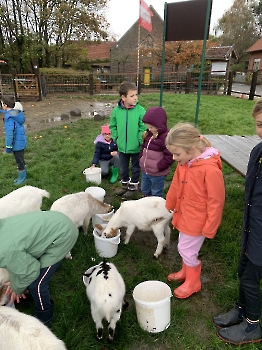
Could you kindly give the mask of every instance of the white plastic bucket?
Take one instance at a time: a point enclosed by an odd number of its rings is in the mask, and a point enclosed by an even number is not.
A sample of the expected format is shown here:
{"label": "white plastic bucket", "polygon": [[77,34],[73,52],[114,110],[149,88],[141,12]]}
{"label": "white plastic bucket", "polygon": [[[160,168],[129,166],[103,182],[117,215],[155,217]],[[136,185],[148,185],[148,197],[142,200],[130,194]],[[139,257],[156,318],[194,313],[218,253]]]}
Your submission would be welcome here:
{"label": "white plastic bucket", "polygon": [[85,192],[88,193],[98,200],[102,202],[104,201],[104,197],[106,193],[107,192],[103,189],[104,188],[93,186],[86,188]]}
{"label": "white plastic bucket", "polygon": [[92,225],[94,230],[96,224],[104,225],[102,224],[107,225],[108,223],[108,222],[113,215],[114,213],[114,209],[112,209],[112,211],[108,213],[104,214],[96,214],[93,216],[92,217]]}
{"label": "white plastic bucket", "polygon": [[[118,230],[118,235],[112,238],[104,238],[99,236],[97,232],[99,232],[99,231],[96,227],[93,231],[94,240],[95,242],[95,246],[96,250],[100,257],[110,258],[115,256],[117,253],[118,249],[118,245],[120,242],[120,230]],[[104,223],[102,226],[105,227]]]}
{"label": "white plastic bucket", "polygon": [[93,167],[95,168],[86,168],[83,172],[84,175],[86,175],[86,181],[89,182],[93,182],[97,184],[101,184],[101,168],[97,167]]}
{"label": "white plastic bucket", "polygon": [[170,299],[172,295],[171,290],[169,286],[162,281],[146,281],[141,283],[136,286],[133,292],[133,297],[135,301],[136,310],[138,322],[141,328],[149,332],[154,333],[162,332],[169,327],[170,323],[171,306]]}

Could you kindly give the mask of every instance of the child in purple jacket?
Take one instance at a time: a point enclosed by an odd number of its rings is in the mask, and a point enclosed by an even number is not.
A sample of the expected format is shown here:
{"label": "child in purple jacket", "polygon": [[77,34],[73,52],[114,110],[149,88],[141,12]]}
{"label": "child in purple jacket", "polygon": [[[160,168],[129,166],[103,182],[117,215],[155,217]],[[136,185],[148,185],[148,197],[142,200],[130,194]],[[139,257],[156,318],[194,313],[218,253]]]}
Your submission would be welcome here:
{"label": "child in purple jacket", "polygon": [[143,121],[148,130],[143,135],[143,142],[140,154],[140,160],[139,162],[142,174],[141,192],[146,196],[156,196],[163,197],[164,182],[167,174],[169,173],[171,164],[174,162],[172,154],[166,148],[165,140],[168,133],[167,122],[167,116],[165,110],[160,107],[151,107],[146,112],[143,118]]}

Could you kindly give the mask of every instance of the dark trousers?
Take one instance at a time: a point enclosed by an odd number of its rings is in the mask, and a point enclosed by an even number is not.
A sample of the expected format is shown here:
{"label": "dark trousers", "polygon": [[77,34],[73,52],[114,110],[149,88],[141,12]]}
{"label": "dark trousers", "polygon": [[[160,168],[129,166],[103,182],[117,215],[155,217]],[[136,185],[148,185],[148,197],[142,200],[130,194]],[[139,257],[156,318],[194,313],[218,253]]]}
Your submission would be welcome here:
{"label": "dark trousers", "polygon": [[40,273],[37,279],[28,286],[28,289],[31,294],[33,299],[34,299],[36,310],[41,311],[47,310],[51,308],[52,304],[50,299],[49,288],[49,282],[54,273],[57,269],[61,263],[63,261],[59,261],[59,262],[55,264],[45,268],[40,268]]}
{"label": "dark trousers", "polygon": [[238,274],[240,279],[239,294],[239,300],[237,304],[244,309],[244,316],[249,319],[254,321],[260,319],[261,311],[260,281],[262,277],[262,266],[255,265],[249,260],[245,254],[241,254],[240,261],[239,259]]}
{"label": "dark trousers", "polygon": [[132,162],[131,173],[131,180],[130,182],[134,183],[138,183],[139,181],[140,174],[139,157],[139,153],[133,154],[127,154],[120,152],[119,153],[120,167],[122,182],[128,182],[129,180],[129,170],[130,158]]}
{"label": "dark trousers", "polygon": [[15,151],[13,152],[17,166],[19,171],[21,171],[25,170],[24,152],[24,150],[20,150],[22,151]]}

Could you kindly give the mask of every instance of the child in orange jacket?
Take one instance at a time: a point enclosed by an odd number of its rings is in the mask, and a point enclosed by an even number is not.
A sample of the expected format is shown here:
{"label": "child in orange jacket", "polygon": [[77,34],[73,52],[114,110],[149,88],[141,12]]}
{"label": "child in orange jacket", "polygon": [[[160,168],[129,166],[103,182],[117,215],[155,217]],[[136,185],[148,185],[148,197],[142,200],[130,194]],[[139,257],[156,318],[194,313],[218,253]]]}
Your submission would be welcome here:
{"label": "child in orange jacket", "polygon": [[171,185],[166,197],[166,208],[170,211],[174,213],[172,223],[175,228],[179,230],[178,249],[179,253],[182,258],[182,268],[179,272],[168,274],[168,281],[179,281],[184,283],[174,290],[174,295],[178,298],[186,298],[193,294],[201,290],[201,283],[200,279],[201,271],[201,262],[198,258],[198,254],[205,238],[214,238],[217,230],[221,222],[225,198],[225,190],[222,172],[222,165],[219,151],[211,146],[210,142],[191,124],[186,123],[182,124],[178,124],[171,129],[167,135],[166,142],[167,149],[173,154],[173,158],[178,164]]}

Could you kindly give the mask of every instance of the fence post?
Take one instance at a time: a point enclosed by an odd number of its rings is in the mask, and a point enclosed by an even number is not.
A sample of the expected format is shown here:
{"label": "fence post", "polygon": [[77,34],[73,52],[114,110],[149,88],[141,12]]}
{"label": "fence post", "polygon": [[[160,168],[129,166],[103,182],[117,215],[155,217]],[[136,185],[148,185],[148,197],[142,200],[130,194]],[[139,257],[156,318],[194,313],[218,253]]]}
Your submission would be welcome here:
{"label": "fence post", "polygon": [[258,70],[256,71],[254,71],[252,75],[252,79],[251,84],[249,95],[249,100],[254,100],[255,93],[257,81],[258,74]]}
{"label": "fence post", "polygon": [[186,79],[185,90],[185,94],[186,94],[190,93],[191,81],[191,72],[189,71],[190,72],[186,72]]}
{"label": "fence post", "polygon": [[89,74],[89,94],[92,95],[93,95],[94,87],[93,74]]}
{"label": "fence post", "polygon": [[17,75],[16,70],[13,68],[11,71],[12,77],[13,87],[14,89],[15,101],[17,101],[18,94],[17,93],[17,85],[15,80]]}
{"label": "fence post", "polygon": [[33,68],[36,80],[37,80],[38,89],[39,101],[42,101],[42,95],[41,82],[40,71],[38,67],[36,66],[33,67]]}
{"label": "fence post", "polygon": [[229,73],[228,80],[228,84],[227,95],[231,96],[232,87],[233,81],[233,71],[230,71]]}

